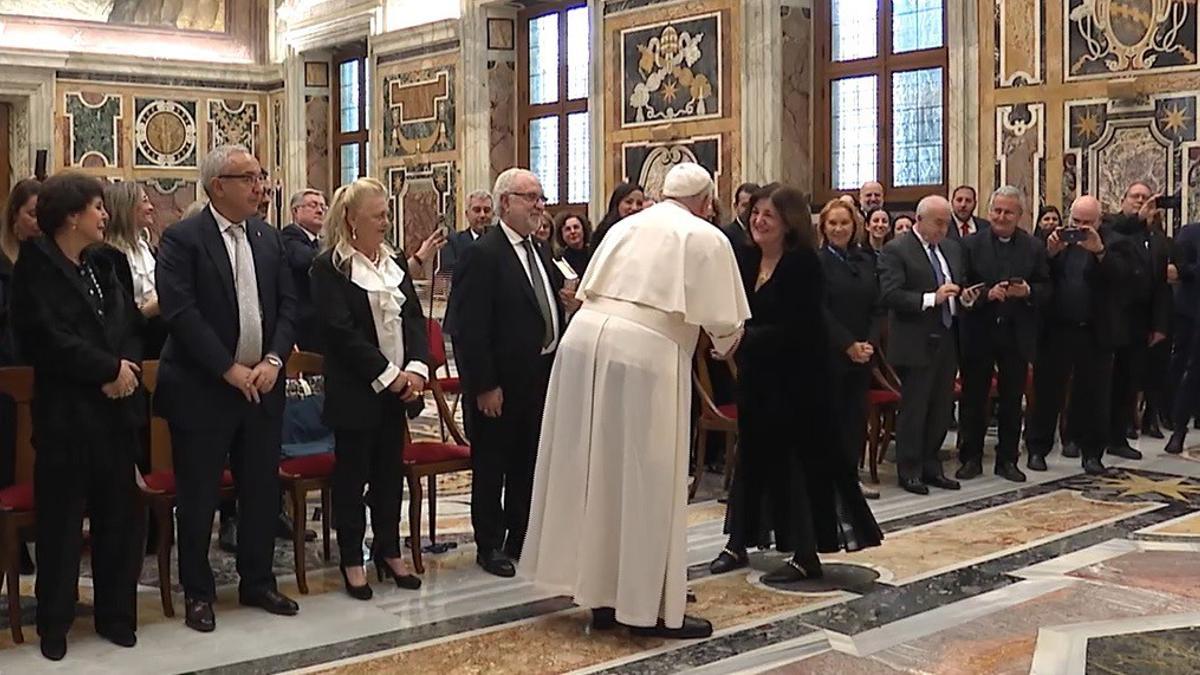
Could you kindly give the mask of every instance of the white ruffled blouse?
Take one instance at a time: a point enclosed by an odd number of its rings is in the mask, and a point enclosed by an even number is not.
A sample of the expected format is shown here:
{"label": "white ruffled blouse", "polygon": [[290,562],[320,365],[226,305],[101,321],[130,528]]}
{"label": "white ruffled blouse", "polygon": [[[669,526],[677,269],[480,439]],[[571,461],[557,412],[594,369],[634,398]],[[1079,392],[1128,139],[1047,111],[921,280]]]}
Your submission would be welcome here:
{"label": "white ruffled blouse", "polygon": [[131,251],[125,251],[132,275],[134,299],[137,306],[141,307],[156,298],[155,271],[155,259],[147,242],[139,237],[135,248]]}

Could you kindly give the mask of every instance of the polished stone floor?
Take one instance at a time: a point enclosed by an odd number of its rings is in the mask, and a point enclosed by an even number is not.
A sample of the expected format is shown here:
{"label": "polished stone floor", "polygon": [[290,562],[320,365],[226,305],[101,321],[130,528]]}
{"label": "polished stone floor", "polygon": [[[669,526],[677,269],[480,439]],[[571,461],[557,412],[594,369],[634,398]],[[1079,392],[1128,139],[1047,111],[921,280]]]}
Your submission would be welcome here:
{"label": "polished stone floor", "polygon": [[883,499],[871,504],[887,535],[883,547],[826,559],[830,578],[822,585],[782,588],[761,584],[760,574],[778,562],[773,554],[755,553],[751,569],[713,577],[705,564],[721,549],[724,506],[715,500],[717,475],[690,508],[688,540],[694,602],[688,611],[712,619],[717,633],[703,642],[676,642],[634,638],[624,631],[591,633],[585,612],[522,581],[494,578],[475,567],[469,533],[469,482],[464,476],[446,478],[439,500],[439,538],[459,544],[445,554],[426,554],[425,586],[416,593],[375,584],[376,598],[364,604],[343,595],[335,564],[321,559],[319,541],[308,546],[310,594],[300,597],[291,575],[291,544],[280,541],[276,563],[282,588],[299,599],[303,610],[296,618],[279,618],[237,606],[232,561],[214,548],[212,555],[222,583],[217,632],[203,636],[162,615],[153,560],[148,558],[140,596],[139,647],[125,651],[95,637],[90,626],[90,580],[83,578],[80,611],[66,660],[54,665],[40,658],[32,622],[32,577],[22,579],[27,643],[14,647],[5,626],[0,639],[0,673],[318,672],[323,673],[659,673],[689,671],[705,673],[969,674],[984,673],[1200,673],[1200,445],[1179,458],[1162,453],[1162,441],[1141,440],[1144,460],[1111,462],[1122,470],[1118,477],[1095,479],[1080,474],[1077,461],[1052,455],[1050,470],[1018,485],[987,475],[966,483],[963,490],[918,497],[896,489],[891,465],[883,466]]}

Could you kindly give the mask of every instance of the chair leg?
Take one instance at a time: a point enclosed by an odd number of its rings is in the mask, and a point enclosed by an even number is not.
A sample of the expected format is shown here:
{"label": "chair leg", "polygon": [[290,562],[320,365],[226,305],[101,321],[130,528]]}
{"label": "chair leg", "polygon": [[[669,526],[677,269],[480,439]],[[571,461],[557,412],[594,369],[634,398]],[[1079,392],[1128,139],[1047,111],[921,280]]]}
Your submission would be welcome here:
{"label": "chair leg", "polygon": [[174,527],[171,500],[166,498],[157,498],[152,501],[152,507],[156,515],[158,532],[157,553],[157,560],[161,599],[164,617],[174,617],[173,602],[171,590],[171,562],[170,557]]}
{"label": "chair leg", "polygon": [[329,486],[321,487],[322,513],[323,547],[324,559],[327,563],[331,558],[331,543],[330,539],[331,535],[331,490]]}
{"label": "chair leg", "polygon": [[436,507],[437,481],[437,475],[431,475],[427,477],[427,486],[428,496],[427,496],[429,516],[429,535],[431,550],[436,550],[436,523],[437,511]]}
{"label": "chair leg", "polygon": [[694,445],[696,448],[694,474],[693,483],[689,491],[689,499],[694,498],[697,492],[704,475],[706,450],[707,431],[703,426],[698,426],[697,435]]}
{"label": "chair leg", "polygon": [[306,549],[304,540],[306,527],[306,506],[305,501],[306,491],[297,483],[293,482],[287,486],[292,503],[294,564],[298,588],[301,594],[307,595],[309,591],[306,576]]}
{"label": "chair leg", "polygon": [[409,518],[410,522],[410,549],[413,559],[414,568],[417,574],[422,574],[424,570],[422,555],[421,538],[420,534],[421,530],[420,522],[421,516],[421,502],[423,495],[419,477],[410,472],[405,472],[410,494]]}
{"label": "chair leg", "polygon": [[4,571],[8,588],[8,608],[10,628],[14,643],[20,644],[24,642],[21,620],[19,566],[19,550],[21,543],[18,531],[11,517],[11,515],[3,518],[3,528]]}
{"label": "chair leg", "polygon": [[880,412],[875,406],[871,406],[868,415],[868,442],[867,452],[869,459],[869,472],[873,483],[878,483],[878,464],[880,437]]}

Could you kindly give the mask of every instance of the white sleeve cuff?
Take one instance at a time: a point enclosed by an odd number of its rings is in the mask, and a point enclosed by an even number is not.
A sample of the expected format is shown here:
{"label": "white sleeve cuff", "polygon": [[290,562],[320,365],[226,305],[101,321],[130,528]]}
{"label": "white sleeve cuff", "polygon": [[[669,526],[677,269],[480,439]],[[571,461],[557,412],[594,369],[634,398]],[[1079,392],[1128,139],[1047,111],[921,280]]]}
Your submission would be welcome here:
{"label": "white sleeve cuff", "polygon": [[418,375],[428,382],[430,378],[430,374],[428,365],[419,361],[410,361],[406,366],[404,370],[411,373]]}
{"label": "white sleeve cuff", "polygon": [[926,310],[931,308],[935,306],[936,293],[924,293],[922,297],[922,310]]}
{"label": "white sleeve cuff", "polygon": [[389,363],[385,370],[371,383],[375,393],[380,393],[387,389],[396,379],[400,375],[401,371],[395,364]]}

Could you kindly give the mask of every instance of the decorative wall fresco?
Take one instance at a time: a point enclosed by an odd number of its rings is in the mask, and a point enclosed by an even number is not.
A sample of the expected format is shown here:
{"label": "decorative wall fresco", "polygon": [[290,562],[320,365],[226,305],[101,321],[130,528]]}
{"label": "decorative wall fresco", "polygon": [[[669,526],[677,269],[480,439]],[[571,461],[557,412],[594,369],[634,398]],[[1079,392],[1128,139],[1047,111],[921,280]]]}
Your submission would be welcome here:
{"label": "decorative wall fresco", "polygon": [[621,121],[623,127],[717,117],[722,114],[722,53],[721,16],[719,12],[626,29],[620,32],[621,58],[621,99],[623,106]]}
{"label": "decorative wall fresco", "polygon": [[399,73],[384,78],[383,87],[384,106],[383,125],[383,156],[388,157],[407,157],[426,153],[452,151],[456,148],[455,127],[456,123],[454,66],[448,65]]}
{"label": "decorative wall fresco", "polygon": [[1064,63],[1067,80],[1110,77],[1114,74],[1141,71],[1163,71],[1196,67],[1199,39],[1196,2],[1179,0],[1064,0]]}
{"label": "decorative wall fresco", "polygon": [[210,150],[220,145],[237,144],[246,146],[254,155],[258,156],[257,142],[260,120],[258,103],[246,100],[208,99],[208,149]]}
{"label": "decorative wall fresco", "polygon": [[191,30],[223,32],[225,28],[226,0],[0,0],[0,14],[5,14],[101,23],[172,28]]}
{"label": "decorative wall fresco", "polygon": [[174,178],[158,178],[140,181],[148,197],[155,208],[154,215],[155,224],[161,228],[179,221],[183,213],[198,197],[197,181]]}
{"label": "decorative wall fresco", "polygon": [[124,109],[124,100],[120,95],[85,92],[67,92],[64,96],[64,116],[62,132],[64,136],[63,166],[71,167],[116,167],[120,165],[120,150],[122,135],[120,127]]}
{"label": "decorative wall fresco", "polygon": [[389,169],[387,175],[392,204],[393,227],[388,240],[406,251],[416,251],[424,239],[440,226],[444,226],[450,231],[456,230],[456,168],[453,162],[439,162]]}
{"label": "decorative wall fresco", "polygon": [[1020,189],[1025,196],[1027,207],[1019,225],[1032,232],[1037,211],[1045,201],[1045,133],[1046,107],[1044,103],[1031,103],[1002,106],[996,108],[996,146],[998,150],[995,165],[995,185],[1011,185]]}
{"label": "decorative wall fresco", "polygon": [[1055,0],[994,0],[995,21],[994,32],[995,41],[994,80],[997,88],[1038,84],[1045,81],[1046,17],[1045,3]]}
{"label": "decorative wall fresco", "polygon": [[661,142],[642,142],[625,144],[622,148],[623,170],[624,179],[643,185],[647,193],[658,199],[661,195],[663,182],[668,171],[677,164],[688,162],[697,163],[709,170],[719,185],[722,171],[722,138],[718,135],[697,137]]}
{"label": "decorative wall fresco", "polygon": [[197,163],[197,143],[196,100],[174,100],[134,97],[135,118],[134,127],[134,164],[136,168],[177,167],[195,167]]}
{"label": "decorative wall fresco", "polygon": [[513,62],[503,61],[488,61],[488,86],[490,101],[490,174],[493,181],[504,170],[516,164],[517,158],[516,133],[515,135],[516,111],[515,70]]}
{"label": "decorative wall fresco", "polygon": [[305,96],[307,187],[321,191],[330,198],[329,118],[329,96]]}

